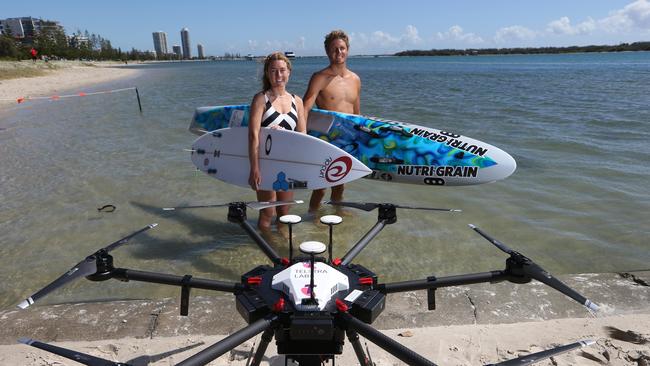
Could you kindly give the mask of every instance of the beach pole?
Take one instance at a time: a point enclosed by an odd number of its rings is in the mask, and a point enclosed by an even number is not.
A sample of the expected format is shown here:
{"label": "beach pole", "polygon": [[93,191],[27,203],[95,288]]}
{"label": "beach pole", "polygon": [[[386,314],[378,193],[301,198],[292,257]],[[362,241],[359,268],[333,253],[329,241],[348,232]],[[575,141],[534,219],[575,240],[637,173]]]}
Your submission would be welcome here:
{"label": "beach pole", "polygon": [[135,87],[135,90],[137,98],[139,109],[142,114],[142,109],[140,97],[139,92],[137,87]]}

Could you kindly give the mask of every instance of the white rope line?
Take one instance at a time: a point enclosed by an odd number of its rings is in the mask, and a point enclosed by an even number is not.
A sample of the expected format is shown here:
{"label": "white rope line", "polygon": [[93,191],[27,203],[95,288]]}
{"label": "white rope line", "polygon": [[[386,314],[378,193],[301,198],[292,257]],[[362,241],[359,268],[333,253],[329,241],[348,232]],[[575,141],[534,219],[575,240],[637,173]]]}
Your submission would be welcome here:
{"label": "white rope line", "polygon": [[76,94],[64,95],[42,96],[34,96],[36,97],[28,96],[16,98],[0,98],[1,101],[15,101],[19,104],[29,100],[45,100],[43,99],[57,100],[62,98],[79,97],[94,95],[102,94],[106,94],[119,92],[136,89],[136,87],[130,87],[128,88],[116,89],[104,91],[92,92],[88,93],[80,92]]}

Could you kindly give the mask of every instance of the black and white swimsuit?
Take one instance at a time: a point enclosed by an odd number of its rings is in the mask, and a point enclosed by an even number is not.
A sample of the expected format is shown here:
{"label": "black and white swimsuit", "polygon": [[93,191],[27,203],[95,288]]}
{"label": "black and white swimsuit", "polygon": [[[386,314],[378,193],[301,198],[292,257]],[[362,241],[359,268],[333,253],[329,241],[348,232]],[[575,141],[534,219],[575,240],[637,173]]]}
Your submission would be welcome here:
{"label": "black and white swimsuit", "polygon": [[289,130],[295,130],[298,121],[298,117],[294,95],[291,95],[291,108],[289,112],[285,114],[278,112],[273,106],[266,93],[264,93],[265,101],[265,110],[262,119],[261,127],[272,127],[279,126]]}

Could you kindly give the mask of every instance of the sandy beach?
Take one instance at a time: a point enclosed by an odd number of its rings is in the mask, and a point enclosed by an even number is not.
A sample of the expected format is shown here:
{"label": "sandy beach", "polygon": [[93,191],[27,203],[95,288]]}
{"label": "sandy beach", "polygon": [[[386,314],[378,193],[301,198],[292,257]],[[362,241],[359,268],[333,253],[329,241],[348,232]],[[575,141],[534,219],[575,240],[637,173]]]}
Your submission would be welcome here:
{"label": "sandy beach", "polygon": [[9,75],[13,73],[20,75],[24,73],[42,74],[42,76],[12,78],[0,80],[0,111],[10,109],[18,105],[17,100],[24,98],[24,103],[29,103],[29,97],[50,97],[58,94],[63,91],[84,92],[83,88],[102,83],[134,76],[139,72],[121,63],[112,62],[51,61],[46,65],[42,60],[33,65],[31,61],[14,62],[6,61],[0,61],[0,70],[2,74]]}
{"label": "sandy beach", "polygon": [[[537,352],[554,345],[560,345],[559,338],[571,342],[587,338],[595,340],[596,344],[555,357],[551,360],[541,361],[538,365],[631,365],[638,366],[650,364],[650,314],[589,319],[568,319],[538,322],[490,325],[471,325],[425,328],[395,329],[383,331],[387,335],[440,365],[480,365],[517,357],[530,352]],[[154,365],[173,365],[218,341],[225,336],[206,336],[198,335],[154,338],[129,338],[84,342],[57,342],[53,344],[113,361],[127,362],[135,366]],[[23,345],[2,345],[0,349],[0,362],[4,365],[76,365],[73,361]],[[234,351],[215,360],[209,365],[245,365],[253,344],[259,344],[260,337],[258,336],[237,347]],[[372,360],[378,365],[400,365],[404,363],[366,340]],[[336,359],[337,365],[358,365],[352,346],[347,341],[343,354]],[[269,347],[262,365],[284,365],[284,358],[277,355],[273,342]],[[625,340],[612,339],[611,334],[618,331],[629,337]],[[645,329],[645,334],[635,338],[635,332],[626,333],[628,329]]]}

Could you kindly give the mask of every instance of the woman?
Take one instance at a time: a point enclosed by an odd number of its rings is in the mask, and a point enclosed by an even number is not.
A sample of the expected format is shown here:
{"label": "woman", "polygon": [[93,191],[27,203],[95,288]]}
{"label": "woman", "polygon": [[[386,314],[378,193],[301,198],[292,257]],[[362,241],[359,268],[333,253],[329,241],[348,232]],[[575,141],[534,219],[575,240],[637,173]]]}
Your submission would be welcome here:
{"label": "woman", "polygon": [[[252,189],[256,191],[258,201],[293,200],[293,192],[279,191],[270,191],[258,190],[261,183],[261,176],[259,166],[259,136],[260,128],[288,129],[303,133],[306,133],[306,122],[301,98],[288,92],[286,88],[291,71],[291,63],[285,55],[279,52],[275,52],[266,57],[264,65],[263,84],[263,90],[255,95],[251,103],[249,125],[249,150],[250,168],[249,183]],[[267,208],[260,211],[258,227],[263,230],[269,230],[276,208]],[[288,214],[288,206],[277,206],[277,217]]]}

